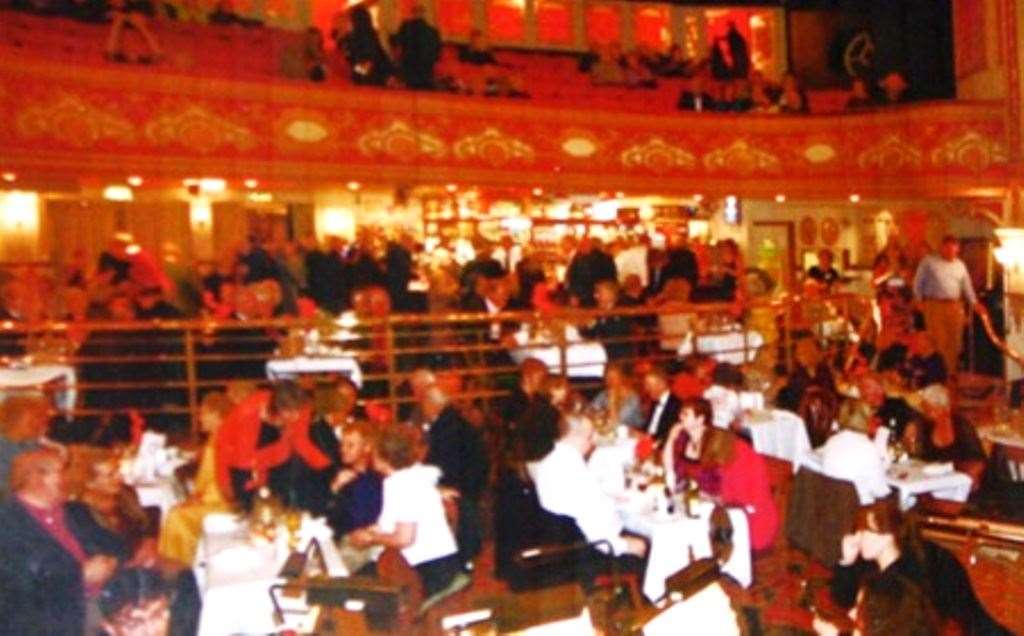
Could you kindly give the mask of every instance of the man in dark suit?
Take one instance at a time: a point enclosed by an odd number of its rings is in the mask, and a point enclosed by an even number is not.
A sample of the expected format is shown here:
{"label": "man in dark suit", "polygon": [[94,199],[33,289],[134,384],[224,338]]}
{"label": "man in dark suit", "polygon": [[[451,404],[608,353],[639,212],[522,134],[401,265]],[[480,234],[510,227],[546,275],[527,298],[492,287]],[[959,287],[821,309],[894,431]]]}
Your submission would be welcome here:
{"label": "man in dark suit", "polygon": [[392,46],[397,48],[399,53],[398,58],[401,78],[408,89],[434,89],[434,67],[441,55],[441,41],[438,30],[430,25],[425,18],[426,13],[423,4],[414,4],[411,16],[402,23],[398,31],[391,39]]}
{"label": "man in dark suit", "polygon": [[86,631],[86,604],[115,572],[120,561],[128,555],[121,539],[98,524],[84,504],[66,501],[63,456],[54,449],[45,448],[24,452],[15,459],[11,472],[13,497],[0,505],[0,598],[0,613],[4,618],[3,632],[18,635],[75,636],[95,631]]}
{"label": "man in dark suit", "polygon": [[611,315],[619,306],[619,286],[614,280],[602,280],[595,286],[595,296],[598,309],[609,313],[598,316],[591,325],[581,330],[581,334],[586,337],[596,339],[602,343],[609,360],[618,360],[635,357],[636,353],[636,344],[630,340],[635,328],[634,320],[631,316]]}
{"label": "man in dark suit", "polygon": [[670,429],[679,419],[681,404],[678,398],[672,394],[666,372],[659,368],[653,368],[645,374],[643,381],[645,391],[651,402],[651,408],[645,426],[645,431],[654,437],[659,444],[665,441]]}
{"label": "man in dark suit", "polygon": [[482,542],[479,500],[488,483],[489,463],[481,433],[464,419],[443,390],[435,384],[426,390],[421,407],[428,423],[426,427],[427,453],[424,463],[439,467],[442,472],[440,486],[456,491],[459,516],[456,534],[460,557],[468,566],[479,553]]}
{"label": "man in dark suit", "polygon": [[617,280],[617,269],[614,259],[602,250],[598,241],[590,237],[584,237],[580,242],[566,272],[566,281],[569,292],[579,299],[580,304],[585,307],[594,307],[594,290],[597,283],[603,280]]}
{"label": "man in dark suit", "polygon": [[352,292],[350,267],[347,261],[348,251],[344,241],[341,237],[329,237],[325,251],[315,250],[310,251],[306,258],[307,275],[310,294],[319,306],[330,313],[339,314],[351,306],[350,297]]}
{"label": "man in dark suit", "polygon": [[[494,368],[515,366],[508,352],[508,348],[514,345],[513,336],[520,328],[520,324],[513,320],[495,320],[495,321],[466,324],[466,330],[471,344],[492,346],[483,352],[483,362],[488,366]],[[486,277],[478,279],[475,292],[463,299],[462,310],[469,312],[493,314],[523,310],[511,296],[510,282],[505,275],[495,278]]]}
{"label": "man in dark suit", "polygon": [[689,284],[691,290],[696,289],[699,279],[699,268],[695,253],[689,249],[685,237],[677,236],[672,246],[665,255],[665,261],[652,278],[650,295],[655,295],[661,291],[669,280],[676,279],[685,279]]}

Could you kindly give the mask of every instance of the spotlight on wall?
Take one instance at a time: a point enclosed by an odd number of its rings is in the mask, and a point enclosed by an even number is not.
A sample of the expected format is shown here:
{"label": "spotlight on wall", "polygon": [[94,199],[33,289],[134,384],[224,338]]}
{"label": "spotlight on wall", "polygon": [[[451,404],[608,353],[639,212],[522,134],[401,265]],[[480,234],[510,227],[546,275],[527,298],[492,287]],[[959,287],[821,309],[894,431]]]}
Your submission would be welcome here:
{"label": "spotlight on wall", "polygon": [[544,193],[543,189],[539,187],[536,187],[532,189],[532,193],[534,197],[539,197],[543,195]]}
{"label": "spotlight on wall", "polygon": [[458,191],[458,187],[455,183],[450,183],[445,186],[446,191],[451,194],[453,194]]}
{"label": "spotlight on wall", "polygon": [[780,193],[775,196],[775,201],[780,204],[785,202],[786,201],[786,197],[785,195]]}
{"label": "spotlight on wall", "polygon": [[15,173],[11,172],[3,172],[2,177],[3,181],[10,183],[16,181],[17,177]]}
{"label": "spotlight on wall", "polygon": [[698,203],[702,202],[704,198],[702,194],[697,193],[692,196],[693,200],[697,203]]}
{"label": "spotlight on wall", "polygon": [[251,190],[257,188],[259,185],[259,180],[252,178],[248,178],[243,181],[243,183],[246,188]]}
{"label": "spotlight on wall", "polygon": [[142,185],[144,181],[142,177],[137,175],[128,176],[126,180],[127,184],[133,187],[138,187]]}
{"label": "spotlight on wall", "polygon": [[361,184],[357,181],[351,181],[347,183],[347,188],[351,191],[355,192],[361,190]]}
{"label": "spotlight on wall", "polygon": [[862,197],[858,194],[855,193],[850,195],[849,200],[852,203],[856,204],[860,202]]}

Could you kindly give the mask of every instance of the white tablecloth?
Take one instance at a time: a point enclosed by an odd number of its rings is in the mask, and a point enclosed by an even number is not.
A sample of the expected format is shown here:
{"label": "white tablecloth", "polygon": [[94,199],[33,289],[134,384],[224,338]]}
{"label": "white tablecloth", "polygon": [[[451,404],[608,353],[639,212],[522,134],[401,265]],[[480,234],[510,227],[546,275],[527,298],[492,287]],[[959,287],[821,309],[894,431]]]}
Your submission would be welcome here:
{"label": "white tablecloth", "polygon": [[786,410],[772,409],[774,410],[748,412],[744,417],[744,426],[750,432],[753,447],[759,454],[787,461],[796,466],[801,456],[811,448],[810,442],[803,420],[795,414]]}
{"label": "white tablecloth", "polygon": [[363,378],[361,368],[357,360],[353,356],[309,357],[303,357],[273,359],[267,362],[266,368],[268,379],[273,381],[287,379],[293,379],[297,376],[307,374],[340,373],[348,376],[357,387],[362,387]]}
{"label": "white tablecloth", "polygon": [[[690,548],[697,559],[711,557],[710,521],[713,505],[705,501],[698,505],[693,519],[685,517],[681,511],[671,516],[658,516],[641,498],[621,504],[619,511],[626,530],[649,539],[650,547],[642,589],[645,596],[653,603],[665,594],[665,580],[688,565]],[[728,514],[733,527],[733,551],[729,559],[721,569],[743,587],[749,587],[752,582],[752,563],[748,521],[744,511],[730,507]]]}
{"label": "white tablecloth", "polygon": [[1024,462],[1018,461],[1021,451],[1024,451],[1024,434],[1020,430],[1004,424],[977,429],[980,438],[992,444],[1016,451],[1005,458],[1007,469],[1013,481],[1024,481]]}
{"label": "white tablecloth", "polygon": [[[603,378],[607,357],[604,347],[599,342],[579,342],[570,344],[566,347],[566,371],[568,377],[579,378]],[[538,359],[546,365],[552,373],[561,374],[561,355],[559,347],[555,345],[529,344],[510,351],[510,355],[517,364],[530,357]]]}
{"label": "white tablecloth", "polygon": [[[898,493],[901,509],[908,510],[914,506],[918,495],[928,493],[938,499],[959,502],[964,502],[968,499],[972,485],[972,481],[969,475],[951,469],[947,472],[936,474],[929,474],[926,470],[927,464],[917,460],[909,460],[905,462],[893,464],[887,471],[886,477],[889,484]],[[805,452],[799,461],[800,465],[819,472],[823,469],[820,449]]]}
{"label": "white tablecloth", "polygon": [[[684,338],[677,353],[680,357],[696,352],[708,354],[718,361],[739,365],[753,361],[759,348],[765,343],[761,333],[754,331],[734,331],[734,332],[700,335],[695,338]],[[744,350],[745,346],[747,354],[744,359]]]}
{"label": "white tablecloth", "polygon": [[[602,444],[595,448],[588,461],[588,467],[605,491],[617,500],[619,513],[627,530],[648,539],[650,546],[642,592],[652,603],[664,595],[666,579],[689,564],[689,547],[697,559],[711,556],[709,530],[712,505],[705,502],[699,507],[697,519],[686,518],[681,511],[671,516],[654,514],[650,500],[634,492],[624,492],[624,468],[633,462],[636,440],[631,437]],[[748,520],[743,510],[729,509],[728,513],[733,525],[733,554],[722,570],[745,588],[752,583],[751,553]]]}
{"label": "white tablecloth", "polygon": [[[269,587],[281,581],[277,575],[289,553],[284,542],[255,544],[249,541],[248,528],[244,525],[222,532],[205,532],[201,539],[194,567],[203,601],[198,634],[202,636],[225,636],[231,634],[259,634],[276,633],[285,626],[275,625]],[[333,576],[344,576],[348,574],[332,541],[320,540],[329,574]]]}
{"label": "white tablecloth", "polygon": [[54,394],[54,403],[59,409],[65,412],[73,411],[77,395],[76,385],[77,377],[74,367],[68,365],[52,364],[44,364],[20,368],[0,368],[0,400],[26,389],[39,388],[50,382],[62,380],[64,384],[63,388]]}
{"label": "white tablecloth", "polygon": [[173,477],[167,477],[148,482],[131,484],[138,496],[140,504],[144,507],[158,507],[161,512],[161,519],[166,519],[168,511],[174,506],[183,501],[185,496],[184,490],[177,479]]}

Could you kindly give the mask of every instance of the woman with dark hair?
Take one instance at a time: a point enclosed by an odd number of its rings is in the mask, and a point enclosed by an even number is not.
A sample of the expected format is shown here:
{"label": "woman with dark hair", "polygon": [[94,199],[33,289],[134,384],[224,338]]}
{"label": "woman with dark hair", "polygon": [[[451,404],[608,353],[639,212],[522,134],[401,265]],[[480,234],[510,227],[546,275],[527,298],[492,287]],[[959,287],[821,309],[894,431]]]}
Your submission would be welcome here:
{"label": "woman with dark hair", "polygon": [[[874,577],[867,581],[858,595],[856,608],[851,613],[855,626],[855,634],[862,636],[930,636],[941,632],[937,611],[931,601],[918,585],[902,576]],[[818,636],[837,636],[842,632],[835,624],[820,616],[815,616],[813,628]]]}
{"label": "woman with dark hair", "polygon": [[342,37],[335,33],[338,48],[344,52],[345,57],[349,64],[353,83],[359,85],[384,86],[393,72],[393,66],[380,41],[379,35],[374,27],[371,14],[365,6],[357,5],[350,10],[349,15],[351,30]]}
{"label": "woman with dark hair", "polygon": [[765,461],[748,443],[731,432],[713,427],[713,410],[707,399],[698,398],[683,401],[678,422],[670,431],[663,453],[663,460],[667,474],[674,475],[677,481],[694,480],[702,492],[715,498],[723,505],[741,507],[747,513],[750,529],[751,547],[756,551],[765,550],[772,545],[778,531],[779,519],[771,494],[769,477]]}
{"label": "woman with dark hair", "polygon": [[902,577],[919,586],[935,607],[942,623],[953,623],[963,634],[980,635],[1002,635],[1011,633],[992,618],[978,600],[965,570],[952,553],[935,544],[921,539],[915,528],[902,514],[891,498],[860,508],[853,533],[843,537],[841,558],[833,573],[831,592],[833,600],[842,607],[853,607],[857,598],[858,591],[873,574],[876,582]]}

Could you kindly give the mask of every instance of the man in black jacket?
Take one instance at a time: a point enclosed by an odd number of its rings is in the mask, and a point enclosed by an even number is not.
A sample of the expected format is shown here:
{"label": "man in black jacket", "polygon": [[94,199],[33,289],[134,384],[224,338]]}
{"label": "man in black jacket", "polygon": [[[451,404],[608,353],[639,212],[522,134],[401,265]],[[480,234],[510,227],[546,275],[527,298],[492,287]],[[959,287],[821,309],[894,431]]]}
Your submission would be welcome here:
{"label": "man in black jacket", "polygon": [[434,88],[434,67],[440,57],[441,49],[441,42],[438,30],[425,21],[425,8],[421,3],[413,6],[411,16],[401,24],[399,30],[391,39],[391,44],[399,50],[399,64],[401,76],[407,88],[429,90]]}
{"label": "man in black jacket", "polygon": [[457,497],[459,515],[456,535],[460,557],[468,566],[480,551],[482,540],[479,500],[488,483],[489,463],[482,436],[470,423],[465,420],[440,387],[434,385],[425,392],[422,408],[427,423],[426,436],[428,451],[424,463],[439,467],[442,472],[440,486],[457,491],[448,495]]}
{"label": "man in black jacket", "polygon": [[644,389],[653,404],[645,425],[645,431],[654,437],[659,443],[664,441],[673,425],[678,422],[681,406],[681,402],[671,391],[668,377],[665,371],[655,367],[646,373],[643,380]]}
{"label": "man in black jacket", "polygon": [[597,240],[589,237],[584,237],[580,242],[566,272],[566,281],[569,292],[578,298],[581,305],[585,307],[594,307],[594,290],[597,283],[603,280],[617,280],[617,269],[614,261],[607,253],[603,252]]}
{"label": "man in black jacket", "polygon": [[79,636],[86,632],[86,605],[116,570],[120,561],[126,557],[126,548],[122,540],[98,524],[84,504],[66,501],[63,456],[55,449],[44,448],[23,453],[14,460],[11,473],[12,497],[0,506],[0,614],[3,618],[3,631],[9,634],[51,636]]}
{"label": "man in black jacket", "polygon": [[581,334],[589,338],[594,338],[601,342],[606,352],[607,358],[612,361],[630,358],[636,356],[636,343],[630,341],[635,329],[635,320],[632,316],[612,315],[619,306],[619,286],[614,280],[604,280],[597,283],[595,290],[597,309],[607,312],[597,317],[592,324],[581,330]]}

